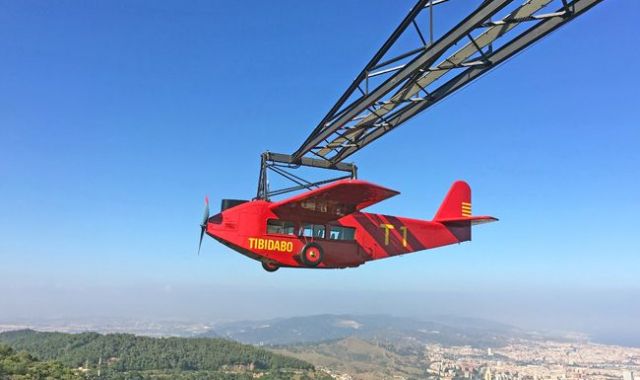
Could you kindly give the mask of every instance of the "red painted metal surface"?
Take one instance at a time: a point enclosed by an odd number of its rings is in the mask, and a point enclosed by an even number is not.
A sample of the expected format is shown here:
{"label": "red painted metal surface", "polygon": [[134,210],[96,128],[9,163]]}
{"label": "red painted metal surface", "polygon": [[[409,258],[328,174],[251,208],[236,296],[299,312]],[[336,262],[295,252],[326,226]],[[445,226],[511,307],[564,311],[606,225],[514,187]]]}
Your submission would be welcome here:
{"label": "red painted metal surface", "polygon": [[365,181],[357,180],[341,180],[320,188],[309,191],[271,205],[270,209],[282,219],[324,223],[333,221],[391,197],[400,193]]}
{"label": "red painted metal surface", "polygon": [[[448,245],[470,240],[472,224],[498,220],[487,216],[471,216],[471,190],[463,180],[454,183],[432,221],[361,212],[363,208],[398,194],[399,192],[360,180],[342,180],[276,203],[259,200],[247,202],[228,209],[208,219],[206,226],[207,234],[240,253],[273,266],[291,267],[343,268],[357,266],[369,261]],[[307,249],[303,258],[303,249],[309,242],[315,242],[320,248]],[[320,255],[322,259],[317,266],[307,265]]]}

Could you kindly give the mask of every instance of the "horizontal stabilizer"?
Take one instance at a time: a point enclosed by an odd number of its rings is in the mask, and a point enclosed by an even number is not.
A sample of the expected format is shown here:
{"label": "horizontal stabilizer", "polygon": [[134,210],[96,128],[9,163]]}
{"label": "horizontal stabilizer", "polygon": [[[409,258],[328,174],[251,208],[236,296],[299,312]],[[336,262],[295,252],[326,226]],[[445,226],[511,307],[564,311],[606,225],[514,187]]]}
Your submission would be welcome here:
{"label": "horizontal stabilizer", "polygon": [[462,224],[466,224],[467,222],[471,222],[471,225],[474,225],[498,221],[498,219],[494,217],[488,216],[469,216],[471,217],[447,218],[437,219],[434,221],[449,225]]}

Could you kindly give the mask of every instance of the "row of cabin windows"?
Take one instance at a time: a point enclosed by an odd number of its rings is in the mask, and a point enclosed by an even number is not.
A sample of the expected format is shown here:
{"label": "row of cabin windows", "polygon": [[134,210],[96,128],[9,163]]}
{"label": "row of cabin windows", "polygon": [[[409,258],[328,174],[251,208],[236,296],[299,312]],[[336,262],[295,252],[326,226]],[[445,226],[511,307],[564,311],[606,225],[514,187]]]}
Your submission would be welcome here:
{"label": "row of cabin windows", "polygon": [[317,224],[305,223],[301,223],[296,234],[296,224],[293,222],[274,219],[267,220],[267,233],[272,234],[294,235],[308,237],[312,237],[320,239],[341,240],[354,240],[355,236],[355,229],[350,227],[345,227],[341,226]]}

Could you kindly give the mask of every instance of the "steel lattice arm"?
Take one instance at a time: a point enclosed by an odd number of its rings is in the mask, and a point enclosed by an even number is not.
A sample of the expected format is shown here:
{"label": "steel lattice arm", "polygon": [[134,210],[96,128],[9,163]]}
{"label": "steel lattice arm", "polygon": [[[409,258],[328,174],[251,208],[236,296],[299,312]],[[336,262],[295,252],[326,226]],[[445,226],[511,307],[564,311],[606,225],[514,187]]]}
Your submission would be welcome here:
{"label": "steel lattice arm", "polygon": [[[436,4],[451,3],[456,0],[420,0],[413,8],[384,44],[303,144],[291,157],[293,161],[299,161],[305,156],[311,155],[332,165],[337,164],[368,144],[439,101],[573,19],[603,0],[528,0],[519,6],[512,0],[486,0],[449,31],[434,41],[432,31],[428,42],[418,25],[418,16],[428,12],[429,26],[433,26],[433,14]],[[419,47],[393,56],[389,54],[402,36],[411,31],[416,33]]]}

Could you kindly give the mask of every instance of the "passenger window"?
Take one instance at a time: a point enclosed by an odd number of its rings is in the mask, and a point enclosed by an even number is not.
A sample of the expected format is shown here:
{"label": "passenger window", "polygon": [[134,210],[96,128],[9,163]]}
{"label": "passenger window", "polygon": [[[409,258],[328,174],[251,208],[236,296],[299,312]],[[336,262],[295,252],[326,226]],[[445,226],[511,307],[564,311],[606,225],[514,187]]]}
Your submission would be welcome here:
{"label": "passenger window", "polygon": [[293,222],[280,220],[276,219],[271,219],[267,221],[267,233],[271,234],[275,234],[294,235],[295,233],[295,225]]}
{"label": "passenger window", "polygon": [[303,225],[300,230],[300,235],[306,237],[313,237],[313,225],[309,224],[305,224],[307,225]]}
{"label": "passenger window", "polygon": [[338,226],[329,226],[329,239],[336,240],[354,240],[355,232],[354,228]]}
{"label": "passenger window", "polygon": [[300,229],[299,234],[300,236],[309,237],[313,237],[321,239],[325,239],[325,232],[326,228],[325,225],[313,224],[303,224]]}
{"label": "passenger window", "polygon": [[314,225],[314,236],[318,238],[322,238],[322,240],[325,236],[325,226],[323,225]]}

